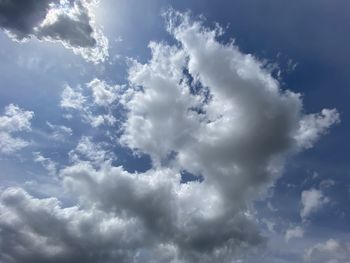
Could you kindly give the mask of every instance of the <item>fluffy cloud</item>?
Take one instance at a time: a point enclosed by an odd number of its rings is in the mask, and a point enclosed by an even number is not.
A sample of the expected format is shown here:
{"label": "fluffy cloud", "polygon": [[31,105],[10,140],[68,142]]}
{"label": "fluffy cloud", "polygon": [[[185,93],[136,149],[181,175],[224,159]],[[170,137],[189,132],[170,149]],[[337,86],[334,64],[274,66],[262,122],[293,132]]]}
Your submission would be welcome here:
{"label": "fluffy cloud", "polygon": [[179,46],[169,46],[158,43],[151,43],[152,59],[146,64],[134,62],[129,73],[129,80],[134,89],[134,95],[125,103],[129,111],[121,142],[134,150],[149,154],[156,165],[167,161],[171,156],[175,155],[174,165],[197,175],[203,175],[206,183],[216,185],[228,200],[243,200],[259,192],[259,188],[278,174],[281,167],[280,157],[292,149],[305,147],[304,134],[310,133],[308,127],[313,130],[320,129],[324,130],[333,124],[326,117],[317,115],[317,120],[324,125],[304,125],[304,119],[315,115],[303,115],[300,95],[289,91],[284,91],[279,88],[279,83],[265,70],[260,62],[251,55],[242,54],[237,47],[231,44],[223,45],[215,39],[222,30],[217,28],[213,30],[203,27],[200,22],[193,22],[187,15],[170,13],[168,20],[168,29],[178,42]]}
{"label": "fluffy cloud", "polygon": [[63,92],[62,91],[60,106],[63,108],[68,108],[80,110],[83,109],[83,106],[86,100],[86,98],[82,95],[81,90],[82,89],[74,90],[68,85],[65,85]]}
{"label": "fluffy cloud", "polygon": [[302,208],[300,212],[300,215],[303,220],[307,219],[310,215],[317,211],[323,206],[327,203],[329,202],[329,198],[324,196],[323,192],[320,190],[315,189],[311,189],[302,192],[301,199]]}
{"label": "fluffy cloud", "polygon": [[100,106],[108,106],[114,102],[118,97],[118,93],[117,91],[118,87],[109,85],[105,82],[95,78],[89,83],[86,85],[92,89],[94,99],[94,103],[95,103]]}
{"label": "fluffy cloud", "polygon": [[85,59],[96,63],[104,60],[108,55],[108,41],[100,29],[96,26],[94,17],[92,11],[94,5],[93,1],[79,0],[74,1],[62,0],[29,0],[24,2],[20,0],[10,1],[0,1],[0,27],[4,29],[12,38],[19,41],[27,39],[33,36],[41,40],[60,42],[66,47],[73,50],[74,53],[82,55]]}
{"label": "fluffy cloud", "polygon": [[330,239],[323,243],[319,243],[305,251],[304,258],[307,262],[328,263],[345,263],[349,262],[350,258],[350,243],[342,242],[334,239]]}
{"label": "fluffy cloud", "polygon": [[5,108],[5,112],[3,116],[0,116],[0,153],[5,154],[10,154],[15,152],[29,145],[29,142],[22,139],[13,134],[23,131],[27,131],[31,130],[31,124],[30,122],[34,115],[34,113],[30,111],[25,111],[15,105],[11,104]]}
{"label": "fluffy cloud", "polygon": [[104,149],[104,145],[101,143],[93,143],[90,137],[83,136],[78,143],[78,144],[75,149],[74,149],[69,152],[69,156],[72,162],[78,162],[82,160],[85,160],[95,164],[98,165],[102,163],[106,160],[110,160],[113,159],[113,154]]}
{"label": "fluffy cloud", "polygon": [[[217,257],[223,259],[228,256],[232,256],[232,252],[241,247],[259,244],[262,240],[255,226],[244,216],[243,212],[232,213],[232,207],[226,207],[218,191],[214,187],[195,182],[187,184],[180,184],[181,178],[180,173],[168,168],[152,170],[139,174],[131,174],[125,171],[120,167],[111,167],[108,163],[104,164],[100,170],[95,170],[85,163],[81,163],[61,171],[67,189],[81,197],[80,201],[86,205],[94,205],[105,211],[113,211],[131,218],[135,217],[141,220],[148,232],[152,233],[157,242],[175,247],[179,254],[174,254],[173,257],[182,256],[193,259],[193,261],[211,262],[212,257],[207,257],[215,252]],[[201,195],[205,192],[206,196]]]}
{"label": "fluffy cloud", "polygon": [[300,121],[300,125],[299,130],[296,136],[299,145],[305,148],[311,148],[315,142],[322,134],[326,133],[328,128],[332,125],[340,122],[339,113],[334,109],[330,110],[324,108],[320,114],[313,114],[307,115]]}
{"label": "fluffy cloud", "polygon": [[[311,146],[315,139],[304,139],[311,129],[318,136],[335,122],[326,121],[328,115],[303,115],[301,96],[290,91],[281,90],[278,83],[255,57],[241,53],[234,44],[221,44],[216,38],[223,30],[206,28],[200,21],[192,21],[188,15],[171,11],[166,14],[169,31],[178,43],[172,46],[161,43],[151,43],[152,58],[145,65],[133,60],[128,75],[130,87],[119,99],[127,112],[120,143],[138,153],[151,155],[153,167],[146,172],[130,173],[121,166],[114,166],[111,155],[100,145],[93,143],[90,137],[83,137],[76,149],[70,153],[73,163],[60,171],[59,176],[69,196],[77,200],[77,205],[69,208],[62,208],[56,199],[36,199],[19,189],[9,188],[2,193],[1,204],[2,213],[9,216],[0,217],[1,247],[4,262],[116,262],[233,262],[235,258],[247,249],[264,244],[265,238],[261,236],[253,215],[247,212],[251,202],[261,195],[281,172],[286,154]],[[62,97],[61,106],[78,110],[88,119],[91,112],[82,91],[66,87]],[[115,102],[114,90],[102,81],[94,80],[87,85],[92,89],[93,100],[96,105],[105,107]],[[203,177],[203,181],[182,182],[181,175],[184,171]],[[315,122],[323,125],[303,125],[308,116],[318,116]]]}
{"label": "fluffy cloud", "polygon": [[[90,88],[91,88],[94,102],[89,101],[89,97],[83,95],[83,89],[79,86],[74,89],[68,85],[65,85],[61,97],[60,106],[65,109],[70,110],[74,110],[80,113],[84,121],[88,123],[93,127],[97,127],[104,124],[109,125],[114,125],[116,122],[116,118],[111,114],[110,105],[117,98],[117,94],[111,92],[117,90],[116,87],[112,87],[108,86],[105,82],[95,79],[85,85]],[[96,111],[96,107],[100,107],[104,105],[105,114],[94,114],[94,111]]]}
{"label": "fluffy cloud", "polygon": [[56,198],[35,199],[19,188],[8,188],[1,194],[0,215],[0,227],[1,231],[0,242],[1,251],[0,256],[1,262],[92,262],[131,262],[134,255],[126,250],[139,246],[141,242],[146,242],[146,233],[142,233],[141,224],[137,220],[113,217],[110,213],[92,210],[81,210],[77,207],[62,208],[60,203]]}

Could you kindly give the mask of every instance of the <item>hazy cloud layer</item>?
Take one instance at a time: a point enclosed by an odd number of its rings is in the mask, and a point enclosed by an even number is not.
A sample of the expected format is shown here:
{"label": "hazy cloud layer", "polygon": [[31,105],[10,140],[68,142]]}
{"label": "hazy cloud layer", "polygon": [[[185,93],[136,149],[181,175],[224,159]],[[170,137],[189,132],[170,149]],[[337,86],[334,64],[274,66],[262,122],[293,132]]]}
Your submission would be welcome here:
{"label": "hazy cloud layer", "polygon": [[285,239],[287,242],[291,239],[296,238],[302,238],[304,234],[304,231],[302,227],[298,226],[296,226],[296,227],[288,229],[287,230],[285,234]]}
{"label": "hazy cloud layer", "polygon": [[[176,45],[170,46],[164,43],[150,43],[152,58],[144,64],[132,60],[128,75],[130,88],[122,94],[115,88],[96,78],[86,86],[91,89],[93,105],[107,108],[118,100],[125,108],[126,114],[119,143],[137,153],[147,154],[151,156],[153,167],[146,172],[132,173],[119,166],[113,165],[113,156],[99,143],[94,143],[90,137],[82,137],[76,148],[70,152],[71,164],[58,172],[67,195],[77,202],[75,206],[64,208],[56,198],[38,199],[18,188],[9,188],[2,192],[0,202],[1,214],[6,215],[0,218],[0,258],[4,263],[15,262],[140,262],[232,262],[246,250],[264,245],[265,241],[250,209],[253,200],[262,196],[281,173],[286,155],[310,147],[330,126],[338,121],[338,113],[334,110],[323,110],[321,114],[304,115],[301,95],[280,88],[280,84],[261,63],[251,55],[243,54],[234,44],[222,44],[216,39],[223,29],[217,27],[213,29],[204,27],[201,21],[193,21],[188,15],[170,11],[165,14],[169,33],[177,40]],[[93,115],[81,88],[74,89],[66,85],[62,96],[61,107],[79,111],[86,120]],[[204,179],[183,183],[181,178],[184,171]],[[301,235],[294,232],[289,234],[289,238]],[[44,162],[44,158],[37,154],[37,160]]]}
{"label": "hazy cloud layer", "polygon": [[66,47],[73,50],[74,53],[79,54],[89,61],[97,63],[104,60],[108,55],[108,40],[103,34],[100,28],[96,26],[94,16],[92,10],[95,4],[91,1],[83,0],[67,1],[69,0],[30,0],[26,1],[16,0],[12,1],[4,0],[0,2],[0,28],[2,28],[15,40],[20,41],[28,39],[34,36],[38,39],[62,43]]}
{"label": "hazy cloud layer", "polygon": [[304,258],[306,262],[329,263],[344,263],[349,262],[350,256],[350,243],[348,243],[333,239],[330,239],[323,243],[319,243],[305,250]]}

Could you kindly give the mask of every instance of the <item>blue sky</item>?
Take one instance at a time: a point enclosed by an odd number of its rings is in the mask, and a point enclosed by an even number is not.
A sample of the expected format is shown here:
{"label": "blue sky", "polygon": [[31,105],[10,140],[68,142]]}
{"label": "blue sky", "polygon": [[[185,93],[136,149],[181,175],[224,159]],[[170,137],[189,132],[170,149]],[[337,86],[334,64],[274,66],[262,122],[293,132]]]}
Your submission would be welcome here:
{"label": "blue sky", "polygon": [[349,210],[350,187],[349,168],[350,144],[346,138],[350,131],[349,117],[349,37],[347,33],[349,1],[301,0],[174,1],[146,0],[76,0],[0,1],[0,258],[0,262],[155,262],[316,263],[345,263],[350,261]]}

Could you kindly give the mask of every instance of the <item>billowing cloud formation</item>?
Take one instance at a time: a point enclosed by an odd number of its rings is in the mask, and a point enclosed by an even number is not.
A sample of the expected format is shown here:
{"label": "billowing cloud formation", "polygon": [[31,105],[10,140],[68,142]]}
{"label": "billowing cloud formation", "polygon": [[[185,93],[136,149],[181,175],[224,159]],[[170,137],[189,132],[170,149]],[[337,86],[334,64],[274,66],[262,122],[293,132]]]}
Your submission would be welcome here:
{"label": "billowing cloud formation", "polygon": [[25,111],[15,105],[11,104],[5,108],[5,112],[3,116],[0,116],[0,153],[5,154],[10,154],[15,152],[29,145],[29,142],[22,139],[13,135],[16,133],[22,131],[27,131],[31,130],[31,124],[30,122],[34,115],[34,113],[30,111]]}
{"label": "billowing cloud formation", "polygon": [[[192,21],[188,15],[170,11],[167,15],[168,30],[177,41],[177,45],[169,46],[163,43],[151,43],[152,59],[144,65],[133,60],[129,73],[130,88],[119,98],[127,112],[120,143],[136,152],[151,155],[153,167],[146,172],[134,173],[128,172],[121,166],[116,167],[101,145],[94,145],[90,138],[84,136],[76,149],[71,152],[73,163],[60,171],[59,175],[67,192],[78,200],[77,206],[62,208],[56,199],[35,199],[20,189],[11,188],[4,191],[1,198],[1,213],[9,216],[0,217],[0,248],[4,262],[174,262],[231,262],[245,250],[263,244],[264,240],[248,208],[252,201],[261,195],[281,172],[286,154],[311,147],[318,137],[337,120],[337,111],[326,109],[327,115],[303,115],[301,96],[290,91],[281,90],[278,83],[255,57],[241,53],[234,44],[221,44],[216,37],[223,31],[219,28],[211,29],[204,27],[200,21]],[[76,91],[67,86],[63,95],[61,106],[85,111],[85,98],[80,91]],[[92,88],[95,104],[105,106],[116,101],[110,97],[112,90],[103,83],[95,80],[88,85]],[[184,183],[181,175],[186,172],[203,179]],[[317,136],[306,140],[311,129]],[[315,121],[304,123],[308,116]]]}
{"label": "billowing cloud formation", "polygon": [[110,160],[113,159],[113,154],[112,154],[104,149],[104,147],[102,143],[97,144],[92,142],[91,138],[89,137],[83,136],[80,140],[78,144],[75,149],[74,149],[69,152],[69,156],[72,162],[78,162],[82,160],[86,160],[98,166],[106,160]]}
{"label": "billowing cloud formation", "polygon": [[[77,207],[61,208],[59,201],[54,198],[43,199],[39,200],[30,196],[22,190],[17,188],[10,188],[2,192],[0,210],[0,227],[1,231],[0,244],[1,249],[0,258],[1,262],[99,262],[109,262],[113,259],[119,262],[133,262],[125,260],[128,256],[128,250],[138,246],[141,240],[142,232],[141,223],[136,220],[119,219],[101,211],[89,210],[81,210]],[[130,258],[135,256],[129,253]]]}
{"label": "billowing cloud formation", "polygon": [[304,258],[307,262],[328,263],[345,263],[349,262],[350,258],[350,243],[342,242],[334,239],[330,239],[323,243],[319,243],[305,251]]}
{"label": "billowing cloud formation", "polygon": [[95,24],[94,17],[92,13],[93,1],[79,0],[72,1],[64,0],[30,0],[26,1],[16,0],[11,1],[3,0],[0,3],[0,27],[4,29],[12,38],[19,41],[27,39],[34,36],[41,40],[59,42],[76,53],[81,55],[87,60],[95,62],[103,61],[108,55],[108,41],[99,28]]}

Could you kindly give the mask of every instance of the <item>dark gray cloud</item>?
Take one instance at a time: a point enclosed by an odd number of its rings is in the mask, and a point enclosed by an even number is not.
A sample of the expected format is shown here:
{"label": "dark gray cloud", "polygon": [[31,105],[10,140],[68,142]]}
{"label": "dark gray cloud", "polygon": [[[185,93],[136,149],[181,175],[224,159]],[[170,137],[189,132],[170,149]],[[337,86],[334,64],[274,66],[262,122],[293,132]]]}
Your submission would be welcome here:
{"label": "dark gray cloud", "polygon": [[15,262],[52,262],[57,263],[62,262],[131,262],[136,248],[147,242],[145,233],[139,230],[142,225],[136,220],[124,220],[120,218],[115,218],[110,214],[94,210],[81,210],[77,207],[62,208],[58,200],[54,198],[42,199],[35,199],[19,188],[9,188],[2,193],[0,199],[0,251],[0,261],[4,263]]}
{"label": "dark gray cloud", "polygon": [[40,0],[38,1],[0,0],[0,27],[6,31],[12,38],[19,41],[30,38],[34,36],[41,40],[60,42],[66,47],[71,49],[76,53],[81,55],[86,59],[94,62],[103,61],[108,55],[108,41],[103,35],[101,30],[95,25],[94,18],[92,13],[93,3],[89,1],[81,0],[69,1],[47,0]]}
{"label": "dark gray cloud", "polygon": [[85,47],[94,47],[97,43],[96,39],[93,36],[94,29],[91,24],[88,9],[80,2],[76,2],[73,10],[75,11],[74,15],[67,13],[62,10],[58,10],[48,14],[55,20],[50,22],[50,19],[42,24],[38,29],[37,36],[40,38],[48,38],[54,40],[59,40],[63,41],[72,46]]}
{"label": "dark gray cloud", "polygon": [[50,3],[59,2],[56,0],[29,0],[25,1],[19,0],[0,0],[0,26],[1,28],[9,31],[16,39],[21,40],[25,38],[29,38],[34,32],[34,28],[40,24],[45,18],[48,11],[50,7]]}

